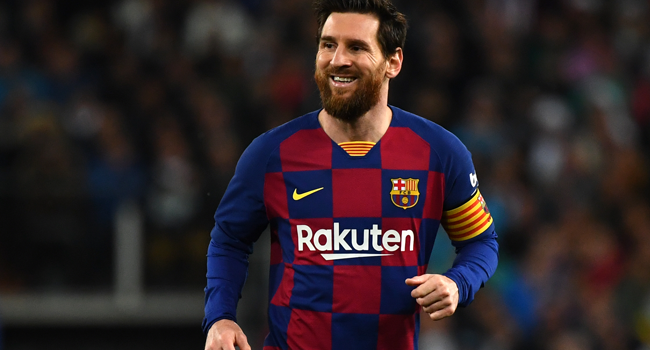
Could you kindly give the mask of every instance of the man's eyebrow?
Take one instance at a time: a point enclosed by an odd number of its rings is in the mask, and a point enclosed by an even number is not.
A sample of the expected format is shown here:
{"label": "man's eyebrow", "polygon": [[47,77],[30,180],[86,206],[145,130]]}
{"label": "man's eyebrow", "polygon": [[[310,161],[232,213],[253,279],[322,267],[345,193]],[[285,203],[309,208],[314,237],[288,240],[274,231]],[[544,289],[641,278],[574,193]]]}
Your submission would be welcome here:
{"label": "man's eyebrow", "polygon": [[[366,41],[359,39],[349,39],[344,41],[350,46],[359,46],[365,48],[369,48],[370,46]],[[337,40],[332,36],[321,36],[320,41],[321,42],[336,42]]]}
{"label": "man's eyebrow", "polygon": [[346,42],[351,46],[358,46],[364,48],[368,48],[371,46],[366,41],[359,39],[351,39]]}
{"label": "man's eyebrow", "polygon": [[319,41],[322,42],[324,41],[331,42],[335,41],[335,38],[332,36],[321,36]]}

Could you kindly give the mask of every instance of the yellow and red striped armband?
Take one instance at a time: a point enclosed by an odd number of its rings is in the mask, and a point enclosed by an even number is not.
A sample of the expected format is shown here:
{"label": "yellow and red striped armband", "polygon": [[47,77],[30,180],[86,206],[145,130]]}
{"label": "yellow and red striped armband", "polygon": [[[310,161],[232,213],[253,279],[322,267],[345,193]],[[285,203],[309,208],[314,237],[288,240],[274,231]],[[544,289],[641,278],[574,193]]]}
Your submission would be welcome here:
{"label": "yellow and red striped armband", "polygon": [[462,241],[470,239],[479,235],[489,228],[493,221],[484,199],[478,190],[475,194],[469,201],[457,208],[444,212],[442,218],[441,223],[443,227],[452,241]]}

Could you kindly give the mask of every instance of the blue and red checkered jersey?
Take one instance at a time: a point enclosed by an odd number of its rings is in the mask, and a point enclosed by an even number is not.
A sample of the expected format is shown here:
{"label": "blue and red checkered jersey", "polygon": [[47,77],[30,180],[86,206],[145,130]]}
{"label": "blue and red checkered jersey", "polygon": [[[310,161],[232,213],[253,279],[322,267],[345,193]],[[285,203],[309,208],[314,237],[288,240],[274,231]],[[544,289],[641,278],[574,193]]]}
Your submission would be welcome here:
{"label": "blue and red checkered jersey", "polygon": [[242,155],[233,178],[216,212],[208,253],[208,270],[203,328],[205,333],[218,319],[236,320],[236,308],[247,273],[248,259],[254,244],[266,227],[270,225],[271,250],[268,317],[269,331],[263,350],[296,349],[417,349],[420,308],[410,294],[413,288],[405,284],[406,279],[425,273],[438,229],[442,224],[457,251],[456,259],[445,275],[455,281],[459,289],[459,306],[466,306],[497,268],[498,246],[492,218],[478,187],[478,182],[470,154],[458,138],[433,122],[392,106],[392,122],[383,137],[364,156],[352,156],[330,139],[319,124],[317,110],[267,132],[255,139]]}

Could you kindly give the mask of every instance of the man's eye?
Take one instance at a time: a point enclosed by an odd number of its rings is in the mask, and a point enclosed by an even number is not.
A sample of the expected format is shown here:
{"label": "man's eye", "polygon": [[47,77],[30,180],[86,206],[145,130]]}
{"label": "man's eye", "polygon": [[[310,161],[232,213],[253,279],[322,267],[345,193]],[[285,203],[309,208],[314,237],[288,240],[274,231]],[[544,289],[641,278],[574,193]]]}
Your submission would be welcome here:
{"label": "man's eye", "polygon": [[325,43],[324,42],[323,47],[327,49],[331,49],[334,48],[334,44],[330,43]]}

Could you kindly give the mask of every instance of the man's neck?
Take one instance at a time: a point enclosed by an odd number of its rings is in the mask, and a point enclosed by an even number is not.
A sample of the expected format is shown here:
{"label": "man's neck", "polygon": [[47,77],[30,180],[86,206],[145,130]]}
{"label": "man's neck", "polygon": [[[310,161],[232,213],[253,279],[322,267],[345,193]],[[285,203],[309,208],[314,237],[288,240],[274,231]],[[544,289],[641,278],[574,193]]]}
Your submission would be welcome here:
{"label": "man's neck", "polygon": [[353,141],[363,141],[378,142],[386,132],[392,120],[392,111],[387,104],[378,104],[358,119],[352,122],[341,120],[330,115],[323,109],[319,114],[318,118],[321,125],[325,132],[333,141],[337,143]]}

